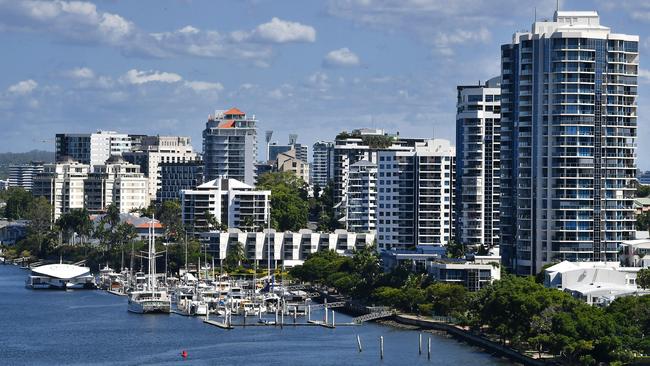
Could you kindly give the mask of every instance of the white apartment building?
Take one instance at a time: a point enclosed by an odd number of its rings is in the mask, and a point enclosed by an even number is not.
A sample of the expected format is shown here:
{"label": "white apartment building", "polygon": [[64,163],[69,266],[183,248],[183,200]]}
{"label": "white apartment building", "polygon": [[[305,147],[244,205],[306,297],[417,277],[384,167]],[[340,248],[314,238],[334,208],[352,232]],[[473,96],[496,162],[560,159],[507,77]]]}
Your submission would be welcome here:
{"label": "white apartment building", "polygon": [[55,156],[57,162],[64,160],[68,157],[83,164],[94,165],[104,164],[109,157],[113,155],[120,155],[125,152],[130,151],[131,147],[131,137],[127,134],[121,134],[114,131],[100,131],[90,134],[56,134]]}
{"label": "white apartment building", "polygon": [[203,132],[203,158],[205,167],[204,172],[205,180],[223,179],[235,179],[249,185],[254,185],[256,173],[255,164],[257,157],[257,121],[254,116],[248,116],[237,108],[232,108],[226,111],[219,110],[209,117]]}
{"label": "white apartment building", "polygon": [[33,184],[33,180],[36,174],[41,173],[44,169],[44,165],[41,163],[34,162],[27,164],[18,164],[9,166],[9,177],[7,183],[7,187],[20,187],[28,191],[32,191]]}
{"label": "white apartment building", "polygon": [[475,250],[481,247],[487,249],[499,244],[500,174],[500,77],[495,77],[483,84],[458,86],[456,125],[456,221],[456,241]]}
{"label": "white apartment building", "polygon": [[301,179],[307,184],[309,184],[309,164],[306,162],[296,157],[296,150],[293,148],[285,152],[279,153],[276,157],[276,170],[280,172],[289,172]]}
{"label": "white apartment building", "polygon": [[84,181],[85,199],[85,207],[92,214],[105,212],[106,208],[111,204],[115,204],[118,208],[120,213],[128,213],[135,209],[145,208],[149,205],[148,184],[148,180],[143,173],[140,172],[140,166],[128,163],[118,156],[112,156],[104,165],[97,165],[92,168],[92,172],[88,174],[88,178]]}
{"label": "white apartment building", "polygon": [[382,150],[378,152],[377,203],[377,241],[379,249],[412,249],[416,247],[443,246],[453,239],[455,166],[455,149],[448,140],[436,139],[423,142],[416,142],[414,147],[408,150]]}
{"label": "white apartment building", "polygon": [[373,244],[375,235],[368,233],[354,233],[343,230],[336,230],[332,233],[313,232],[307,229],[303,229],[297,232],[277,232],[272,229],[270,231],[266,229],[261,232],[243,232],[237,229],[230,229],[226,232],[211,231],[200,234],[201,241],[207,246],[208,251],[218,259],[226,259],[228,248],[239,243],[243,244],[247,259],[257,262],[258,267],[265,268],[270,258],[272,268],[282,267],[287,268],[303,264],[305,259],[311,254],[320,251],[333,250],[339,253],[350,253]]}
{"label": "white apartment building", "polygon": [[52,206],[53,214],[53,219],[58,219],[62,214],[74,209],[84,209],[85,197],[84,182],[87,178],[90,171],[90,166],[86,164],[82,164],[69,159],[55,164],[48,164],[44,166],[44,171],[37,174],[34,178],[32,191],[35,197],[41,196],[46,198]]}
{"label": "white apartment building", "polygon": [[501,247],[504,263],[518,274],[535,274],[546,264],[555,261],[617,261],[620,243],[633,238],[635,222],[633,204],[635,194],[638,79],[639,69],[639,36],[619,34],[602,25],[597,12],[557,11],[552,21],[536,21],[529,32],[516,32],[511,42],[501,47],[502,78],[501,89]]}
{"label": "white apartment building", "polygon": [[377,220],[377,165],[366,160],[362,160],[355,163],[350,166],[346,207],[347,211],[346,220],[347,230],[351,232],[374,232]]}
{"label": "white apartment building", "polygon": [[148,196],[150,201],[156,200],[157,194],[162,184],[160,165],[165,164],[183,163],[193,161],[197,159],[197,155],[193,150],[190,137],[172,136],[144,136],[141,141],[141,150],[128,152],[123,155],[126,160],[140,166],[142,171],[148,177]]}
{"label": "white apartment building", "polygon": [[181,190],[180,197],[182,208],[182,218],[184,223],[189,226],[192,234],[196,234],[210,230],[206,218],[207,213],[213,215],[220,224],[224,224],[231,228],[239,228],[253,230],[266,227],[270,208],[270,198],[271,192],[267,190],[257,190],[252,186],[233,179],[215,179],[190,190]]}

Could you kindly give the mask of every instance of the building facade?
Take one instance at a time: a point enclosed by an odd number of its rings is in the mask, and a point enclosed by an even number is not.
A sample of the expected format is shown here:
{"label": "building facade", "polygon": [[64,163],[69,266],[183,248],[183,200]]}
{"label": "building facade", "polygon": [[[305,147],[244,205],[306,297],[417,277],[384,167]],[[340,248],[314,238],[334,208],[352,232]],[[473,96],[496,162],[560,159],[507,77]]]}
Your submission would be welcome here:
{"label": "building facade", "polygon": [[141,149],[123,154],[124,158],[131,163],[137,164],[141,167],[141,171],[148,177],[148,194],[151,201],[156,200],[158,191],[162,185],[162,179],[160,165],[168,163],[173,164],[197,160],[197,155],[193,150],[190,137],[174,136],[146,136],[141,139],[139,146]]}
{"label": "building facade", "polygon": [[37,162],[33,162],[28,164],[18,164],[9,166],[9,176],[7,182],[7,187],[19,187],[24,189],[28,191],[32,191],[34,177],[39,173],[43,172],[44,168],[43,163]]}
{"label": "building facade", "polygon": [[457,86],[456,147],[456,240],[470,249],[476,250],[481,247],[487,249],[499,244],[500,172],[500,76],[488,80],[485,84],[462,86]]}
{"label": "building facade", "polygon": [[296,152],[293,148],[285,152],[280,153],[276,156],[275,165],[275,170],[281,172],[289,172],[293,174],[302,180],[307,184],[309,184],[309,164],[306,162],[296,157]]}
{"label": "building facade", "polygon": [[326,186],[329,181],[333,179],[334,161],[333,151],[334,149],[334,142],[319,141],[313,144],[313,160],[311,168],[311,183],[322,188]]}
{"label": "building facade", "polygon": [[63,213],[67,213],[74,209],[83,209],[85,206],[85,196],[84,183],[91,169],[89,165],[79,163],[70,159],[58,163],[45,165],[43,172],[39,173],[34,177],[32,194],[37,197],[45,197],[52,207],[52,216],[56,221]]}
{"label": "building facade", "polygon": [[262,232],[245,232],[235,229],[230,229],[226,232],[214,231],[201,233],[200,237],[209,252],[213,254],[218,259],[226,259],[228,248],[239,243],[243,244],[247,259],[256,262],[258,267],[266,268],[269,258],[273,269],[281,267],[288,268],[303,264],[309,255],[321,251],[332,250],[342,253],[350,253],[373,244],[374,240],[374,234],[347,232],[343,230],[337,230],[333,233],[312,232],[306,228],[297,232],[278,232],[266,229]]}
{"label": "building facade", "polygon": [[180,194],[182,209],[182,218],[185,225],[190,228],[189,232],[196,235],[201,232],[209,231],[214,228],[209,225],[208,215],[212,215],[221,225],[225,225],[230,228],[240,228],[255,231],[268,225],[268,217],[270,210],[270,191],[262,190],[255,190],[254,187],[233,179],[216,179],[200,185],[193,190],[182,190]]}
{"label": "building facade", "polygon": [[161,202],[171,200],[180,200],[180,190],[191,190],[203,183],[203,162],[200,160],[181,162],[171,163],[163,163],[159,164],[160,178],[160,187],[157,191],[156,201]]}
{"label": "building facade", "polygon": [[377,165],[366,160],[361,160],[351,165],[350,168],[348,188],[346,208],[347,209],[346,220],[347,230],[351,232],[372,232],[376,229],[377,217]]}
{"label": "building facade", "polygon": [[534,22],[531,32],[514,33],[512,43],[501,46],[502,73],[501,96],[501,246],[505,264],[519,274],[535,274],[547,263],[560,260],[577,261],[616,261],[619,244],[634,234],[635,146],[637,126],[637,81],[639,57],[638,36],[612,33],[609,28],[601,25],[597,12],[560,12],[555,13],[553,21]]}
{"label": "building facade", "polygon": [[140,166],[128,163],[119,156],[112,156],[105,164],[92,166],[92,171],[84,181],[85,208],[92,214],[96,214],[105,212],[108,206],[112,204],[116,205],[120,213],[128,213],[134,210],[148,207],[150,201],[148,191],[148,179],[144,174],[140,172]]}
{"label": "building facade", "polygon": [[235,179],[250,185],[255,184],[255,164],[257,156],[257,121],[254,116],[249,116],[236,108],[225,111],[216,111],[214,115],[210,115],[203,133],[203,145],[204,173],[206,180],[223,179]]}
{"label": "building facade", "polygon": [[126,134],[121,134],[114,131],[100,131],[90,134],[56,134],[55,151],[55,157],[57,162],[65,160],[68,157],[82,164],[95,165],[103,164],[113,155],[120,155],[124,152],[130,151],[132,146],[131,137]]}
{"label": "building facade", "polygon": [[416,247],[444,246],[453,238],[455,166],[455,149],[448,140],[435,139],[424,142],[417,142],[414,147],[407,150],[383,150],[379,152],[378,173],[377,243],[380,249],[412,249]]}

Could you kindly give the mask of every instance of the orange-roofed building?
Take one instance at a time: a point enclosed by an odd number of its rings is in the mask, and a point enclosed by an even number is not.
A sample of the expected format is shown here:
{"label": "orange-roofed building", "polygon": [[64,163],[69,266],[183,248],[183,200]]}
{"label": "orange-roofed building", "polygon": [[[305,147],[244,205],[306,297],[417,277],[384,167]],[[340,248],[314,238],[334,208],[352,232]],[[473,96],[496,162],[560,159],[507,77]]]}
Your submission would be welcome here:
{"label": "orange-roofed building", "polygon": [[206,181],[222,178],[235,179],[250,185],[255,185],[256,170],[255,165],[257,154],[257,121],[254,115],[250,116],[235,107],[228,110],[218,110],[208,118],[203,135],[203,144],[204,176]]}

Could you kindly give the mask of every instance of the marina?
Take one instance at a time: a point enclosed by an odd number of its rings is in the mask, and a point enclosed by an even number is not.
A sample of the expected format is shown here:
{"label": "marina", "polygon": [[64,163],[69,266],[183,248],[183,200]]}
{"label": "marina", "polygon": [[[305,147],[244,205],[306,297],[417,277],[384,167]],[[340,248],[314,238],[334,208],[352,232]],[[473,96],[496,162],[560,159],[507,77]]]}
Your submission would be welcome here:
{"label": "marina", "polygon": [[[384,364],[436,365],[461,364],[504,365],[508,362],[446,337],[431,335],[433,357],[430,361],[417,353],[418,332],[399,329],[372,323],[354,326],[341,326],[345,323],[352,323],[352,317],[335,311],[336,328],[327,328],[317,325],[301,325],[299,320],[294,327],[292,318],[286,318],[284,326],[273,325],[275,313],[262,315],[269,322],[262,327],[254,316],[245,317],[247,326],[243,325],[243,316],[232,316],[234,329],[226,330],[205,322],[205,316],[186,317],[175,313],[143,315],[127,312],[127,297],[114,295],[105,291],[33,291],[22,286],[27,273],[17,266],[0,265],[0,321],[3,325],[0,346],[3,351],[3,364],[12,365],[90,364],[113,365],[170,365],[182,362],[195,365],[232,364],[261,365],[338,365],[343,364],[374,365],[379,362],[379,336],[384,337]],[[324,320],[323,309],[315,309],[311,314],[315,322]],[[358,352],[357,335],[363,346],[363,352]],[[221,322],[218,316],[209,316],[209,321]],[[185,360],[180,355],[184,349],[188,355]],[[24,356],[27,351],[31,355],[28,362]]]}

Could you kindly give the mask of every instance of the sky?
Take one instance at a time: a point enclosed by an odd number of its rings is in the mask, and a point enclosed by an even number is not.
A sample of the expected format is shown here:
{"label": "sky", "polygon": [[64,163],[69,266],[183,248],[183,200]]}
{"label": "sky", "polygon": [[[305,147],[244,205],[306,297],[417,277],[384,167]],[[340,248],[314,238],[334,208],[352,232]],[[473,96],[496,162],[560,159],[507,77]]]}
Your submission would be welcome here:
{"label": "sky", "polygon": [[[319,140],[332,140],[339,131],[370,126],[409,137],[455,138],[456,86],[478,83],[499,74],[499,45],[510,42],[516,30],[530,30],[536,9],[537,19],[552,18],[556,0],[260,0],[212,1],[204,0],[72,1],[0,0],[0,144],[0,151],[22,152],[33,149],[54,150],[54,134],[63,132],[80,133],[108,130],[130,133],[191,136],[195,150],[201,151],[201,134],[209,113],[235,106],[258,119],[258,135],[261,141],[266,130],[274,131],[273,140],[286,144],[289,133],[297,133],[299,142],[310,144]],[[643,0],[565,0],[560,3],[561,10],[598,10],[602,23],[617,33],[640,34],[640,46],[638,152],[639,167],[650,171],[650,96],[650,72],[643,60],[650,47],[650,2]]]}

